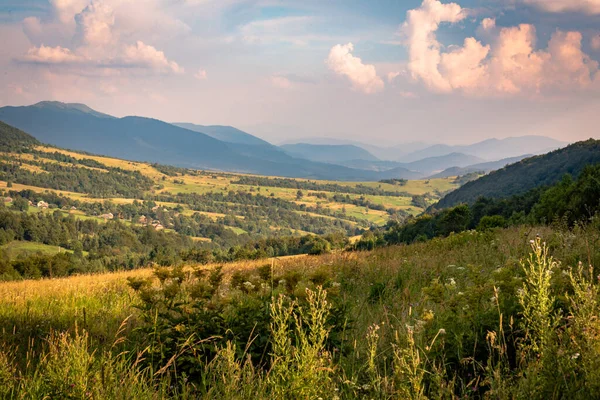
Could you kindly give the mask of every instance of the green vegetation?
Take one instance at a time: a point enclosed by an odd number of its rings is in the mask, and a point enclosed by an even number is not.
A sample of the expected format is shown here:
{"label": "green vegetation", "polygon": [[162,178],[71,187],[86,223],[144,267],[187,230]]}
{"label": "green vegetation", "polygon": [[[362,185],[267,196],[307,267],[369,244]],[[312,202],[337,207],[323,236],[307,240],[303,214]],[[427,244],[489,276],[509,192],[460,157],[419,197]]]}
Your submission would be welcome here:
{"label": "green vegetation", "polygon": [[590,139],[590,140],[576,143],[562,149],[543,155],[528,158],[491,173],[479,179],[467,183],[459,189],[446,195],[435,207],[441,209],[464,203],[473,204],[479,197],[498,198],[505,198],[515,195],[521,195],[537,187],[548,186],[558,183],[565,174],[569,174],[574,177],[578,176],[585,166],[600,163],[600,141]]}
{"label": "green vegetation", "polygon": [[[379,243],[411,243],[472,229],[484,230],[492,228],[512,225],[548,223],[561,223],[571,227],[578,223],[584,223],[600,212],[600,165],[584,167],[578,178],[574,180],[567,174],[559,184],[547,188],[539,187],[524,194],[504,199],[493,199],[481,197],[472,205],[465,204],[443,210],[432,215],[423,215],[413,219],[404,224],[390,223],[387,230],[377,233]],[[356,249],[371,248],[373,234],[369,233],[364,239],[355,244]]]}
{"label": "green vegetation", "polygon": [[[99,276],[95,278],[77,277],[63,281],[5,283],[0,285],[0,320],[6,328],[0,336],[4,349],[1,354],[4,397],[115,398],[119,384],[127,386],[120,398],[204,398],[209,399],[326,398],[556,398],[585,399],[599,396],[598,302],[597,273],[584,265],[600,263],[598,219],[594,219],[588,227],[570,230],[530,227],[463,233],[408,246],[382,248],[373,252],[328,255],[263,264],[216,266],[201,268],[157,268],[150,272]],[[31,292],[24,301],[14,294]],[[534,238],[537,232],[546,242]]]}

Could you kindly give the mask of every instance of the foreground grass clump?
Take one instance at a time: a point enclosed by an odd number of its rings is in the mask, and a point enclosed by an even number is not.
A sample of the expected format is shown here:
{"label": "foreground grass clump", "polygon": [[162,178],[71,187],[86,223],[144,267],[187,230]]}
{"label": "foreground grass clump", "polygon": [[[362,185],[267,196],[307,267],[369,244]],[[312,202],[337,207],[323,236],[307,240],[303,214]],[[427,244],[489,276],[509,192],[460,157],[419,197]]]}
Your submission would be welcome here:
{"label": "foreground grass clump", "polygon": [[[600,262],[600,234],[594,220],[588,227],[568,230],[545,227],[527,227],[463,233],[408,246],[392,247],[361,253],[344,253],[279,261],[264,266],[260,263],[202,267],[164,268],[127,275],[99,277],[73,289],[43,297],[56,281],[37,282],[35,302],[15,301],[14,292],[0,285],[3,330],[0,357],[0,395],[5,398],[164,398],[249,399],[364,398],[373,399],[478,398],[584,399],[600,397],[600,337],[598,272],[592,267]],[[91,304],[103,304],[106,315],[89,322]],[[45,321],[43,329],[20,329],[20,321],[35,321]],[[88,325],[84,326],[80,317],[82,304],[86,307]],[[84,300],[68,303],[69,296],[79,296]],[[61,304],[54,312],[51,301]],[[35,283],[22,282],[22,289]]]}

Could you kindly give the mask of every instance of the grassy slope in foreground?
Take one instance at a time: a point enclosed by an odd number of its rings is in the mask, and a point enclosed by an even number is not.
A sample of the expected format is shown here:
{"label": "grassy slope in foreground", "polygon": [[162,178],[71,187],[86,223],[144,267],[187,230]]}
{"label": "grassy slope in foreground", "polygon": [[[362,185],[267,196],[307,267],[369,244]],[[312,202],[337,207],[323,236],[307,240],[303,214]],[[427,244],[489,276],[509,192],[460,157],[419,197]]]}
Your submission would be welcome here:
{"label": "grassy slope in foreground", "polygon": [[[594,398],[598,391],[598,339],[584,332],[599,328],[594,320],[585,320],[565,302],[551,303],[573,317],[569,320],[589,325],[571,325],[563,341],[561,329],[548,331],[547,363],[541,364],[540,357],[524,346],[521,338],[526,327],[516,295],[524,286],[524,272],[519,262],[531,252],[529,239],[539,234],[550,243],[551,255],[564,263],[552,266],[551,287],[552,294],[561,294],[570,288],[568,269],[582,259],[598,266],[600,262],[598,227],[573,232],[566,245],[564,233],[541,227],[522,227],[484,233],[468,232],[409,246],[384,248],[370,253],[356,253],[297,258],[275,263],[274,275],[299,276],[299,282],[289,290],[277,288],[290,296],[302,296],[306,287],[314,290],[317,279],[326,286],[331,304],[345,306],[351,319],[343,332],[342,343],[352,344],[340,354],[340,342],[332,342],[334,353],[318,353],[309,362],[317,369],[306,371],[317,382],[309,388],[322,398],[335,392],[342,398],[415,398],[419,393],[432,399],[439,392],[463,398],[480,398],[485,392],[495,398],[504,393],[505,398],[550,398],[552,394],[567,398]],[[22,384],[18,394],[33,390],[41,396],[52,392],[64,396],[72,388],[59,382],[66,377],[58,372],[83,362],[82,379],[73,381],[82,392],[105,393],[112,381],[107,381],[106,388],[98,383],[98,374],[117,361],[106,357],[101,350],[110,350],[115,335],[130,339],[111,351],[136,350],[136,343],[145,343],[132,329],[141,324],[134,294],[125,283],[126,276],[148,277],[148,269],[133,272],[33,282],[0,283],[0,320],[6,328],[0,335],[4,348],[25,350],[30,337],[35,337],[37,343],[54,329],[67,330],[77,326],[90,335],[89,347],[82,347],[68,341],[52,357],[62,357],[60,364],[37,363],[42,381],[29,372],[20,380],[8,381]],[[297,394],[305,385],[294,387],[293,383],[303,371],[290,361],[289,368],[277,371],[290,379],[266,379],[258,369],[245,379],[238,375],[238,365],[231,361],[230,376],[206,367],[210,392],[197,394],[197,398],[272,398],[273,391],[279,391],[287,398],[303,398]],[[248,271],[253,282],[259,262],[227,265],[225,283],[219,293],[227,299],[230,318],[237,318],[236,305],[248,308],[260,293],[247,293],[231,287],[229,278],[234,271]],[[501,363],[504,345],[524,357],[518,367]],[[116,381],[138,386],[143,375],[133,382],[121,374]],[[586,310],[597,316],[598,303],[590,303]],[[117,335],[121,320],[134,314]],[[598,299],[597,290],[589,286],[591,299]],[[167,384],[166,375],[156,374],[154,378]],[[259,339],[270,333],[259,331],[254,333]],[[177,330],[171,330],[170,337],[177,338]],[[491,360],[490,369],[483,368]]]}

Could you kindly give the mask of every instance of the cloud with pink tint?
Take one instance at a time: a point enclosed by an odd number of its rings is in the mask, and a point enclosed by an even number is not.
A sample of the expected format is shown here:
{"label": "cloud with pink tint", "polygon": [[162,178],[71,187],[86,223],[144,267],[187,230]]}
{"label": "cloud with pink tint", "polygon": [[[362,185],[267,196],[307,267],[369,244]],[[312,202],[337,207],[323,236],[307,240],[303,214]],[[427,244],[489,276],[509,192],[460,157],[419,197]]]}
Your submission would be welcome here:
{"label": "cloud with pink tint", "polygon": [[136,67],[148,68],[156,71],[168,73],[170,72],[179,74],[184,72],[184,69],[175,62],[168,60],[163,52],[156,49],[152,46],[146,44],[141,41],[137,41],[135,45],[125,46],[123,53],[123,61],[128,65]]}
{"label": "cloud with pink tint", "polygon": [[75,37],[75,40],[82,45],[92,47],[103,47],[109,45],[113,39],[113,29],[115,22],[115,18],[113,9],[105,3],[94,1],[79,13],[75,17],[77,29]]}
{"label": "cloud with pink tint", "polygon": [[466,14],[457,4],[443,4],[437,0],[425,0],[419,9],[409,11],[402,29],[407,34],[407,44],[409,51],[409,69],[414,79],[423,82],[431,91],[448,93],[457,90],[476,96],[491,95],[513,95],[517,94],[536,95],[542,92],[555,90],[564,91],[589,88],[598,78],[598,64],[582,51],[582,34],[578,32],[565,32],[557,30],[553,33],[547,49],[536,50],[536,28],[532,25],[524,24],[514,27],[497,27],[494,20],[484,19],[478,31],[489,33],[491,45],[484,45],[475,38],[467,37],[462,46],[452,46],[449,51],[443,52],[436,38],[436,32],[440,24],[445,22],[454,23]]}
{"label": "cloud with pink tint", "polygon": [[466,16],[461,7],[455,3],[444,4],[436,0],[424,0],[421,7],[408,11],[406,20],[401,29],[401,33],[405,36],[409,52],[409,62],[408,67],[414,79],[422,80],[429,89],[440,92],[448,92],[452,90],[452,85],[440,74],[439,67],[441,60],[440,50],[441,46],[436,38],[435,33],[442,22],[455,23],[463,20]]}
{"label": "cloud with pink tint", "polygon": [[399,76],[401,75],[401,72],[397,71],[392,71],[394,72],[389,72],[386,76],[388,82],[391,82]]}
{"label": "cloud with pink tint", "polygon": [[199,69],[194,75],[195,78],[199,80],[206,80],[207,78],[207,71],[203,69]]}
{"label": "cloud with pink tint", "polygon": [[600,14],[600,0],[519,0],[525,4],[532,5],[542,10],[553,13],[572,12],[578,12],[591,15]]}
{"label": "cloud with pink tint", "polygon": [[[77,63],[80,69],[95,70],[100,74],[106,74],[107,69],[120,69],[127,70],[134,68],[161,74],[181,74],[185,69],[175,62],[168,59],[164,52],[140,40],[136,40],[132,44],[126,43],[115,29],[116,18],[112,3],[119,5],[119,1],[103,0],[82,1],[72,0],[53,0],[53,4],[58,20],[53,23],[67,24],[66,20],[73,19],[75,23],[71,48],[58,46],[52,47],[43,45],[31,47],[25,56],[19,58],[21,62],[52,65],[65,64],[71,65]],[[45,27],[37,18],[26,18],[23,23],[25,33],[30,37],[37,35],[42,35]],[[72,68],[64,72],[73,72]]]}
{"label": "cloud with pink tint", "polygon": [[73,53],[67,48],[59,47],[61,46],[52,47],[41,45],[42,46],[30,48],[25,56],[22,57],[19,61],[27,63],[40,64],[66,64],[81,63],[85,61],[85,59]]}
{"label": "cloud with pink tint", "polygon": [[86,4],[88,4],[90,0],[50,0],[50,3],[53,7],[54,12],[58,20],[64,24],[69,24],[73,23],[74,17],[85,8]]}
{"label": "cloud with pink tint", "polygon": [[345,45],[338,44],[331,49],[326,63],[330,70],[338,75],[346,77],[351,83],[355,90],[370,94],[383,90],[384,86],[383,80],[378,76],[374,65],[364,64],[361,59],[352,55],[354,48],[352,42]]}

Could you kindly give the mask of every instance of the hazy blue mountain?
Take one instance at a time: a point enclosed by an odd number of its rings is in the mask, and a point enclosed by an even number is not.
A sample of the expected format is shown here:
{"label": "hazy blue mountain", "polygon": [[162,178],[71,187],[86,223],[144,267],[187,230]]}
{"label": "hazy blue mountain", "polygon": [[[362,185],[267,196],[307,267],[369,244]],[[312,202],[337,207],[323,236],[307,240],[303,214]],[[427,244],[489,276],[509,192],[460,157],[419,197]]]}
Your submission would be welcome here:
{"label": "hazy blue mountain", "polygon": [[474,203],[479,197],[502,198],[507,198],[514,195],[522,194],[534,188],[541,186],[552,185],[560,181],[566,173],[576,178],[583,168],[587,165],[600,163],[600,141],[591,139],[583,142],[578,142],[561,149],[542,155],[526,158],[518,162],[492,172],[474,181],[468,183],[447,195],[434,207],[440,209],[463,203]]}
{"label": "hazy blue mountain", "polygon": [[476,164],[465,167],[452,167],[431,176],[428,178],[444,178],[454,176],[460,176],[475,172],[482,172],[486,173],[502,168],[506,166],[520,161],[533,155],[529,154],[516,157],[507,158],[497,161]]}
{"label": "hazy blue mountain", "polygon": [[[362,180],[372,181],[381,179],[379,172],[363,170],[293,158],[273,145],[249,145],[223,142],[203,133],[189,130],[151,118],[133,117],[116,118],[94,111],[83,105],[52,102],[43,102],[32,106],[0,108],[0,120],[32,135],[41,142],[66,148],[137,161],[146,161],[185,167],[315,179]],[[406,178],[400,170],[395,178]]]}
{"label": "hazy blue mountain", "polygon": [[272,146],[270,143],[253,135],[230,126],[214,125],[210,125],[208,126],[189,123],[172,123],[174,125],[194,131],[203,133],[221,141],[238,144],[259,145],[265,145]]}
{"label": "hazy blue mountain", "polygon": [[398,162],[392,161],[384,161],[378,160],[374,161],[364,160],[350,160],[346,161],[341,161],[337,164],[353,168],[374,171],[385,171],[390,170],[396,168],[403,167],[403,164]]}
{"label": "hazy blue mountain", "polygon": [[456,152],[475,156],[488,161],[494,161],[512,157],[516,157],[523,154],[543,154],[556,149],[566,146],[567,143],[543,136],[524,136],[501,139],[490,139],[469,145],[451,146],[442,144],[434,145],[418,151],[408,154],[397,159],[398,161],[407,162],[412,162],[425,158],[441,156]]}
{"label": "hazy blue mountain", "polygon": [[280,146],[301,143],[317,145],[353,145],[366,150],[380,160],[391,161],[396,161],[406,155],[423,149],[431,146],[431,144],[417,141],[391,145],[387,146],[370,144],[354,140],[325,137],[309,137],[307,138],[283,141],[279,144]]}
{"label": "hazy blue mountain", "polygon": [[302,143],[279,146],[290,155],[297,158],[301,158],[313,161],[331,163],[335,163],[353,160],[359,160],[378,161],[378,159],[367,151],[355,145],[318,145]]}
{"label": "hazy blue mountain", "polygon": [[470,155],[459,153],[452,153],[441,156],[431,157],[408,163],[403,163],[401,167],[414,171],[418,171],[426,175],[437,171],[441,171],[451,167],[463,167],[483,162],[483,159]]}

